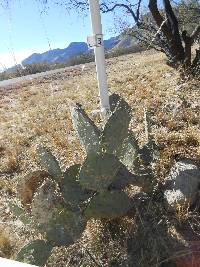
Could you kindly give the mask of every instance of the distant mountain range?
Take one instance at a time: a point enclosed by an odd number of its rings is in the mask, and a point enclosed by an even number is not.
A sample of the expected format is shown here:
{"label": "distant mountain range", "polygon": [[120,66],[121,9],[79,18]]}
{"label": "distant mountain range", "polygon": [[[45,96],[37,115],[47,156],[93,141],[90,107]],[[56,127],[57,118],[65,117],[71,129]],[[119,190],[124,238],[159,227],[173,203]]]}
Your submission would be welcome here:
{"label": "distant mountain range", "polygon": [[[84,42],[71,42],[68,47],[63,49],[59,49],[59,48],[51,50],[48,51],[40,54],[41,53],[35,53],[30,56],[22,61],[23,66],[24,65],[34,63],[45,62],[47,63],[64,62],[68,61],[71,57],[85,53],[89,53],[91,51],[88,49],[88,45]],[[104,46],[107,51],[110,51],[121,47],[122,48],[130,47],[131,45],[136,44],[136,40],[135,39],[131,37],[117,36],[118,37],[113,37],[107,40],[104,40]]]}

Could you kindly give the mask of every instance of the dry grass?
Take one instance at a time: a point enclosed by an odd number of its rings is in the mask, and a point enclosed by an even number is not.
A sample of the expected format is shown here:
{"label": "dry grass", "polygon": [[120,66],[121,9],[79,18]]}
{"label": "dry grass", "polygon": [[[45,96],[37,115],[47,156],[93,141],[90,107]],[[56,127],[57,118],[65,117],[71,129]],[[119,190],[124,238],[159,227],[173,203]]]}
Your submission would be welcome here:
{"label": "dry grass", "polygon": [[[12,214],[5,213],[6,207],[5,198],[15,198],[15,186],[20,177],[37,168],[38,164],[35,155],[35,145],[42,142],[48,145],[58,157],[63,170],[74,162],[81,162],[85,156],[73,129],[68,108],[70,102],[80,102],[89,114],[99,107],[98,91],[94,66],[91,64],[82,71],[76,70],[49,78],[35,80],[31,82],[16,85],[8,89],[0,88],[0,116],[1,120],[0,137],[0,169],[1,181],[7,181],[0,184],[5,196],[0,198],[0,206],[3,202],[2,219],[9,223]],[[149,51],[141,54],[134,54],[111,59],[107,61],[108,86],[111,92],[119,93],[129,103],[133,110],[133,119],[131,123],[131,127],[141,143],[145,142],[143,119],[143,110],[145,106],[151,114],[152,126],[152,131],[161,153],[161,161],[155,166],[157,177],[161,178],[167,173],[175,158],[188,157],[200,161],[200,104],[199,100],[200,90],[198,82],[194,80],[182,83],[177,72],[166,65],[164,57],[160,54]],[[182,222],[188,212],[180,210],[177,216]],[[100,122],[99,116],[91,115],[96,122]],[[12,189],[10,193],[6,185],[8,181]],[[58,261],[55,253],[52,257],[54,263]],[[142,230],[138,229],[138,237]],[[116,244],[109,244],[110,248]],[[59,267],[64,265],[57,263]],[[25,241],[26,236],[22,236]]]}
{"label": "dry grass", "polygon": [[[36,163],[34,157],[34,144],[41,142],[47,143],[58,153],[63,165],[68,164],[75,160],[82,160],[81,149],[73,130],[68,107],[69,101],[80,102],[89,113],[93,110],[98,108],[98,93],[94,66],[85,70],[82,74],[78,71],[76,76],[66,80],[48,80],[43,83],[36,82],[21,88],[10,90],[8,95],[3,96],[3,89],[0,88],[2,97],[0,100],[1,109],[0,114],[1,119],[0,140],[0,144],[1,150],[5,150],[4,154],[1,158],[3,171],[26,171],[30,166],[30,160],[33,167]],[[143,108],[147,107],[151,113],[153,124],[153,130],[155,137],[160,145],[166,149],[165,155],[179,153],[194,157],[199,159],[200,154],[199,147],[199,115],[200,111],[199,104],[199,92],[198,83],[193,82],[181,84],[179,80],[178,74],[164,63],[164,59],[162,55],[148,52],[145,54],[136,54],[113,59],[107,61],[108,77],[108,83],[111,92],[116,92],[123,96],[133,108],[133,120],[131,126],[139,138],[143,141]],[[177,146],[179,147],[179,151],[177,152]]]}
{"label": "dry grass", "polygon": [[13,244],[11,244],[11,242],[8,232],[2,227],[0,227],[0,257],[10,258],[12,256],[13,252]]}

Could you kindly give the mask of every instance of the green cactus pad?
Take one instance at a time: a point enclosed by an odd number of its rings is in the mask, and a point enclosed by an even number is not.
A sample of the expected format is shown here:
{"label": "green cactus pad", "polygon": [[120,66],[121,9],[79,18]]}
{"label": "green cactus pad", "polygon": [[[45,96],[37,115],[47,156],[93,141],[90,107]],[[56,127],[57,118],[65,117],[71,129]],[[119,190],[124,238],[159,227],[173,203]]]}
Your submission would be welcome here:
{"label": "green cactus pad", "polygon": [[131,184],[132,185],[139,187],[141,187],[145,192],[150,190],[152,185],[151,180],[151,172],[147,173],[136,175],[128,171],[128,169],[124,166],[122,166],[116,175],[116,177],[114,181],[110,186],[109,189],[112,190],[120,190]]}
{"label": "green cactus pad", "polygon": [[52,247],[49,242],[48,242],[44,240],[34,240],[29,243],[22,248],[17,255],[17,256],[16,260],[22,262],[34,265],[40,266],[44,266],[48,259],[51,253]]}
{"label": "green cactus pad", "polygon": [[128,136],[124,141],[122,146],[120,150],[118,150],[117,155],[120,160],[130,171],[134,170],[137,164],[139,149],[138,143],[133,133],[131,132],[129,132]]}
{"label": "green cactus pad", "polygon": [[31,218],[28,215],[24,209],[16,204],[12,203],[9,203],[9,207],[14,216],[16,216],[19,220],[25,224],[31,224],[32,222]]}
{"label": "green cactus pad", "polygon": [[37,148],[37,153],[39,160],[41,164],[45,169],[51,176],[54,180],[58,182],[62,177],[62,173],[58,162],[55,157],[55,156],[52,155],[52,153],[42,146],[40,144]]}
{"label": "green cactus pad", "polygon": [[153,161],[153,149],[147,144],[145,145],[139,150],[139,154],[140,158],[142,161],[144,165],[148,165],[152,163]]}
{"label": "green cactus pad", "polygon": [[36,224],[37,229],[46,237],[46,239],[50,241],[53,246],[58,246],[69,245],[73,243],[77,238],[79,238],[85,226],[85,222],[82,218],[79,212],[74,212],[70,211],[68,206],[66,206],[62,199],[56,191],[56,185],[51,181],[46,181],[38,190],[37,194],[35,194],[32,204],[32,212],[33,218]]}
{"label": "green cactus pad", "polygon": [[80,203],[88,199],[90,197],[89,196],[85,189],[82,188],[78,180],[77,181],[77,177],[79,173],[80,167],[82,165],[77,164],[73,166],[72,166],[66,170],[64,174],[63,175],[64,178],[61,181],[59,185],[60,186],[60,190],[63,196],[66,203],[75,208],[79,208],[77,207],[81,204]]}
{"label": "green cactus pad", "polygon": [[66,176],[71,177],[72,180],[76,180],[78,179],[79,171],[80,173],[81,164],[76,164],[74,165],[73,165],[66,169],[64,173],[65,175]]}
{"label": "green cactus pad", "polygon": [[115,110],[108,119],[105,125],[103,132],[101,136],[101,148],[108,153],[113,154],[114,154],[120,149],[125,138],[127,138],[129,125],[131,118],[131,110],[128,104],[124,101],[120,101],[118,105]]}
{"label": "green cactus pad", "polygon": [[126,187],[127,185],[132,184],[136,186],[139,186],[140,184],[140,177],[129,172],[127,168],[126,167],[122,165],[122,166],[119,170],[114,181],[109,188],[109,189],[113,190],[114,189],[120,190]]}
{"label": "green cactus pad", "polygon": [[56,185],[53,181],[49,180],[47,180],[41,185],[34,196],[32,203],[32,216],[36,223],[41,224],[48,224],[49,221],[54,217],[57,212],[57,206],[62,200],[57,191],[57,189]]}
{"label": "green cactus pad", "polygon": [[69,235],[69,233],[65,228],[63,225],[56,225],[52,224],[51,226],[44,226],[42,227],[46,227],[46,237],[49,242],[50,242],[53,247],[58,246],[58,247],[63,246],[68,246],[74,243],[74,242],[73,238]]}
{"label": "green cactus pad", "polygon": [[84,188],[95,191],[105,191],[114,180],[117,173],[121,165],[121,164],[117,158],[113,155],[108,154],[104,153],[106,154],[90,154],[86,159],[81,168],[79,176],[80,182],[80,183]]}
{"label": "green cactus pad", "polygon": [[114,112],[118,105],[121,100],[120,96],[118,94],[114,93],[113,94],[109,96],[110,109],[112,113],[113,112]]}
{"label": "green cactus pad", "polygon": [[85,217],[89,219],[91,218],[100,219],[114,219],[123,216],[129,211],[132,206],[132,202],[130,198],[123,192],[117,191],[106,191],[108,192],[103,192],[95,196],[90,202],[84,213]]}
{"label": "green cactus pad", "polygon": [[46,227],[46,237],[50,243],[54,246],[68,246],[72,244],[80,238],[86,226],[86,221],[79,212],[72,212],[65,209],[61,210],[60,210],[58,214],[54,217],[52,221],[50,221],[48,225],[44,226]]}
{"label": "green cactus pad", "polygon": [[99,146],[100,140],[100,132],[96,125],[94,123],[87,115],[83,109],[77,104],[75,107],[71,107],[71,115],[73,124],[76,131],[80,139],[81,143],[85,149],[87,153],[95,153],[99,151],[100,145]]}

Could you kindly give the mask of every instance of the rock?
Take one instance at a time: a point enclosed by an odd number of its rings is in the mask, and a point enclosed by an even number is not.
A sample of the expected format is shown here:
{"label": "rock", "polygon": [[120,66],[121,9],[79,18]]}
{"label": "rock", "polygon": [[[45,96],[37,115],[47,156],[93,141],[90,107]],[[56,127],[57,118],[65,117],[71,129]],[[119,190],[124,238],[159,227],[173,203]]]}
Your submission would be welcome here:
{"label": "rock", "polygon": [[179,190],[166,190],[164,194],[165,197],[167,201],[170,206],[174,206],[176,204],[180,204],[180,203],[182,204],[187,202],[183,193],[178,189]]}
{"label": "rock", "polygon": [[175,164],[171,169],[169,174],[166,178],[165,180],[166,188],[167,189],[164,194],[168,204],[172,206],[176,204],[187,204],[191,205],[196,199],[197,194],[199,190],[200,180],[200,171],[199,167],[194,161],[186,159],[180,161],[175,163]]}

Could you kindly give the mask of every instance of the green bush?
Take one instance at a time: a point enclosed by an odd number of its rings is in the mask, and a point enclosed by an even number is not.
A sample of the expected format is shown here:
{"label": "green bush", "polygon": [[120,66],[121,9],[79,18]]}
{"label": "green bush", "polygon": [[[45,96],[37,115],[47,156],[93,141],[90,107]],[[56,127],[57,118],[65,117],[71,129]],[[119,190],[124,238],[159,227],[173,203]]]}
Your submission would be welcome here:
{"label": "green bush", "polygon": [[95,61],[95,58],[93,53],[83,53],[85,54],[77,55],[72,57],[66,62],[66,66],[72,66],[82,64],[93,62]]}
{"label": "green bush", "polygon": [[110,58],[117,57],[122,55],[126,55],[128,54],[141,52],[145,50],[146,48],[143,46],[139,45],[135,45],[130,47],[124,48],[122,47],[114,49],[109,52],[106,53],[106,58]]}

